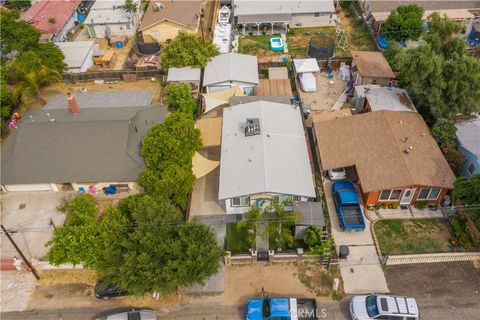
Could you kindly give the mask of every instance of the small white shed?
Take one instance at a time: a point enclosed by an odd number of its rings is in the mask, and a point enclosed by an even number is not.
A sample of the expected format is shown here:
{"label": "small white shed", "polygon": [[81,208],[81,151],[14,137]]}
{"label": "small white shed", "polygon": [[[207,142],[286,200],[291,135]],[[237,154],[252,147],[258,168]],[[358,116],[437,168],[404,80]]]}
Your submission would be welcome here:
{"label": "small white shed", "polygon": [[60,42],[54,43],[59,47],[63,53],[65,57],[65,62],[67,65],[67,72],[71,73],[75,73],[86,72],[93,64],[93,49],[94,41],[77,41],[75,42]]}
{"label": "small white shed", "polygon": [[316,60],[317,59],[310,58],[306,59],[293,59],[294,66],[296,74],[307,73],[319,72],[321,70],[320,69]]}

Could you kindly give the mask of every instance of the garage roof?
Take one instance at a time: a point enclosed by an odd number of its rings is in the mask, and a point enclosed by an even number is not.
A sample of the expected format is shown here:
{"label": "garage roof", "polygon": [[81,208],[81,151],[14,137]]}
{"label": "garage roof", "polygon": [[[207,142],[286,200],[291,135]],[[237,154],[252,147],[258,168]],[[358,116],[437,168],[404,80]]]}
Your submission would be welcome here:
{"label": "garage roof", "polygon": [[60,49],[63,53],[65,57],[64,61],[69,69],[81,68],[85,62],[88,57],[90,51],[93,50],[94,41],[77,41],[73,42],[59,42],[55,43]]}
{"label": "garage roof", "polygon": [[228,53],[226,54],[222,54],[215,57],[208,63],[204,71],[203,85],[206,86],[220,83],[228,81],[234,81],[255,84],[259,84],[257,57],[255,56],[233,53]]}
{"label": "garage roof", "polygon": [[81,108],[79,115],[72,115],[68,108],[32,110],[25,114],[23,120],[8,138],[2,147],[1,170],[1,184],[71,183],[100,182],[129,182],[136,181],[143,166],[143,159],[139,153],[140,143],[143,137],[152,126],[163,121],[166,114],[166,107],[134,106],[117,108]]}

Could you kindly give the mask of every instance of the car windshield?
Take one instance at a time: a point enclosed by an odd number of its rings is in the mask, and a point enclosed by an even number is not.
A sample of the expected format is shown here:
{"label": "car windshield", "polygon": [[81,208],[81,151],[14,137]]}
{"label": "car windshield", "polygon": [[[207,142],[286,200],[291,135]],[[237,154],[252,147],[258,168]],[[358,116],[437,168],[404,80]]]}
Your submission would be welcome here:
{"label": "car windshield", "polygon": [[139,312],[135,312],[135,311],[133,312],[128,312],[128,320],[141,320],[141,317]]}
{"label": "car windshield", "polygon": [[366,298],[366,304],[367,312],[370,318],[372,318],[378,315],[379,314],[377,306],[376,297],[375,295],[371,295]]}
{"label": "car windshield", "polygon": [[344,168],[335,168],[337,169],[332,169],[332,172],[339,173],[343,173],[344,172]]}

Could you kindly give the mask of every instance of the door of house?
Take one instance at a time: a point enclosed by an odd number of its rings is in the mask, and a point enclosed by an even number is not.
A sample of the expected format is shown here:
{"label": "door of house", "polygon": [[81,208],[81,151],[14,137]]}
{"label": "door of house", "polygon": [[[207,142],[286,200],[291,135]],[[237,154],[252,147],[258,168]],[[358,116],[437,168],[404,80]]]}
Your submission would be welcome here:
{"label": "door of house", "polygon": [[404,191],[402,197],[400,201],[400,205],[408,205],[410,204],[415,193],[415,190],[417,189],[404,189]]}

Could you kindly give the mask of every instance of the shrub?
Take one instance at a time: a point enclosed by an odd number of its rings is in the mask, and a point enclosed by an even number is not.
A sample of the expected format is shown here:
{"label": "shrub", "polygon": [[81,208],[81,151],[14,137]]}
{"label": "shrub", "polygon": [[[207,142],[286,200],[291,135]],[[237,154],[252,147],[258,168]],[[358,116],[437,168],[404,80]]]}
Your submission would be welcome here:
{"label": "shrub", "polygon": [[427,207],[427,203],[424,201],[417,201],[414,206],[415,206],[415,208],[422,210],[426,208]]}

